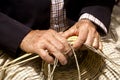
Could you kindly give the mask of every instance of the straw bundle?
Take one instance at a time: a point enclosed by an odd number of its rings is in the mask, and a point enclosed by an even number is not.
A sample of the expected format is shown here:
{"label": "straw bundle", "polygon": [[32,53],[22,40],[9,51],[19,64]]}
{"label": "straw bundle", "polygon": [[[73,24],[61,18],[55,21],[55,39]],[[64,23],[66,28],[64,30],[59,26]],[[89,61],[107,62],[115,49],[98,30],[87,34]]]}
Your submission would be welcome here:
{"label": "straw bundle", "polygon": [[[58,62],[56,59],[54,65],[49,65],[43,62],[42,66],[40,63],[40,59],[38,55],[28,54],[26,54],[14,60],[8,59],[6,61],[2,59],[0,61],[4,62],[0,68],[1,78],[0,80],[47,80],[69,80],[92,80],[119,80],[120,78],[120,55],[115,46],[115,43],[110,41],[110,43],[107,41],[103,40],[103,51],[97,50],[90,46],[84,44],[84,47],[88,50],[80,51],[82,50],[75,51],[75,52],[74,56],[70,57],[69,57],[68,61],[69,60],[68,64],[64,66],[58,65],[57,66]],[[69,41],[72,45],[73,43],[73,41],[77,38],[75,37],[70,38],[72,39],[68,39],[68,43]],[[8,58],[10,56],[4,55]],[[74,53],[74,51],[71,46],[71,50],[72,49]],[[4,52],[1,52],[1,56],[2,54]],[[78,63],[79,63],[79,65],[75,65]],[[76,55],[77,57],[77,58],[75,57]],[[51,73],[51,78],[50,76]],[[52,71],[53,69],[53,73]],[[44,76],[45,75],[47,76]],[[52,79],[49,79],[50,78]]]}

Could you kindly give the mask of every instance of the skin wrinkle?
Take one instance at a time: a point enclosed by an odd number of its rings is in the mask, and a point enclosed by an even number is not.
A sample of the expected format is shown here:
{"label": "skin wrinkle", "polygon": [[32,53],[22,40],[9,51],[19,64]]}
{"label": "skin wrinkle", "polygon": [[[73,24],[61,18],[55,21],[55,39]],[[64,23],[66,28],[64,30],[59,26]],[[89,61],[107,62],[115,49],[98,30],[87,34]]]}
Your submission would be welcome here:
{"label": "skin wrinkle", "polygon": [[[29,36],[31,37],[28,36],[29,39],[27,39],[31,41],[26,44],[30,43],[32,44],[30,45],[34,47],[30,47],[30,49],[26,49],[27,46],[25,46],[25,49],[29,51],[27,52],[31,52],[31,50],[34,54],[34,52],[38,54],[42,57],[42,59],[48,62],[48,63],[54,61],[54,59],[51,59],[55,57],[56,57],[62,65],[65,65],[67,62],[67,57],[63,54],[68,51],[70,47],[69,46],[68,41],[67,43],[67,38],[73,36],[78,36],[78,37],[74,44],[73,45],[73,46],[75,49],[80,48],[82,47],[83,43],[89,43],[87,44],[92,45],[94,43],[95,47],[96,45],[99,46],[97,42],[101,41],[98,39],[96,39],[100,41],[92,42],[94,41],[94,37],[97,38],[99,38],[97,34],[96,28],[95,28],[93,23],[86,19],[87,20],[81,20],[79,21],[69,29],[66,31],[62,33],[59,33],[55,31],[50,29],[48,30],[43,30],[45,31],[38,30],[37,33],[34,29],[31,35]],[[40,49],[42,49],[42,51],[48,50],[49,54],[48,52],[46,56],[45,54],[47,53],[45,51],[43,55],[39,50]],[[66,54],[69,55],[71,55],[71,53]],[[30,38],[33,38],[34,35],[34,39],[32,39]],[[26,41],[24,42],[26,43]],[[63,35],[60,35],[61,34]],[[51,56],[52,55],[54,56]]]}

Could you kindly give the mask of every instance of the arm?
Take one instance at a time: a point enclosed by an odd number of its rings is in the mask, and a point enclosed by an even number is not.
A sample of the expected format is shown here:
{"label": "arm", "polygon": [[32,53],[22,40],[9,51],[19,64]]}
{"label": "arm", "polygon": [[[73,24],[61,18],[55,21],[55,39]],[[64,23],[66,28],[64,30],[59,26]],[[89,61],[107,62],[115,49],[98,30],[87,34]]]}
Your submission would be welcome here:
{"label": "arm", "polygon": [[[85,14],[86,13],[87,13],[93,16],[99,20],[99,21],[103,23],[103,26],[100,26],[93,21],[89,19],[91,18],[87,17],[81,17],[79,21],[78,19],[78,22],[75,24],[68,30],[64,33],[64,36],[67,37],[74,36],[74,35],[78,36],[78,38],[74,44],[73,46],[76,48],[77,48],[81,47],[83,43],[94,47],[97,48],[102,49],[100,37],[100,33],[101,35],[105,35],[107,31],[106,29],[109,29],[110,20],[113,6],[115,2],[114,0],[86,0],[83,2],[83,6],[80,13],[80,16]],[[105,27],[105,29],[102,28]]]}
{"label": "arm", "polygon": [[[24,35],[25,37],[27,33],[31,31],[31,29],[16,21],[6,15],[5,15],[2,13],[0,13],[0,47],[3,49],[8,50],[12,52],[16,53],[17,49],[18,49],[21,42],[24,37]],[[17,54],[11,54],[9,55],[15,56],[19,55]]]}
{"label": "arm", "polygon": [[70,48],[68,44],[66,39],[62,36],[60,35],[62,34],[55,32],[57,31],[51,30],[32,30],[29,28],[20,23],[1,13],[0,14],[0,47],[5,50],[8,50],[12,52],[10,55],[11,56],[16,57],[20,54],[17,53],[18,48],[19,48],[25,51],[26,52],[39,54],[41,58],[49,63],[53,63],[54,59],[53,57],[48,54],[50,54],[54,56],[59,60],[62,65],[63,63],[63,65],[67,63],[67,60],[63,53],[66,53],[69,49],[70,51]]}
{"label": "arm", "polygon": [[105,35],[108,31],[110,23],[112,10],[115,3],[115,0],[85,0],[84,5],[80,13],[81,15],[85,13],[87,13],[93,16],[99,20],[99,21],[103,23],[104,27],[106,27],[107,30],[103,29],[103,26],[101,26],[97,24],[96,23],[97,22],[90,20],[96,24],[97,28],[97,30],[101,35]]}

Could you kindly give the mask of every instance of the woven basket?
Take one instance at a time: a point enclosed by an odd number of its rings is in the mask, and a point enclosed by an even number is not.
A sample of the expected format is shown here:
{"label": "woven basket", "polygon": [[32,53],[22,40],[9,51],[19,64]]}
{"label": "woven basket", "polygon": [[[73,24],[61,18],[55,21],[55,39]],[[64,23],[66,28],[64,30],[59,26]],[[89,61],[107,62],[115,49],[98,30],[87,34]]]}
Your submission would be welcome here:
{"label": "woven basket", "polygon": [[[88,50],[82,52],[78,52],[77,54],[77,58],[79,63],[81,76],[82,80],[89,79],[93,79],[97,76],[99,76],[99,75],[103,69],[104,64],[105,64],[103,59],[102,58],[102,57],[97,54],[96,54],[91,51],[86,51]],[[56,69],[54,75],[54,80],[78,80],[78,76],[76,63],[74,57],[70,59],[69,60],[69,64],[68,64],[65,66],[60,66],[56,67]],[[82,56],[78,57],[79,53],[81,55],[82,53]]]}
{"label": "woven basket", "polygon": [[[106,56],[106,57],[110,59],[107,59],[105,58],[96,53],[92,50],[88,49],[83,51],[77,51],[76,53],[79,64],[80,69],[81,77],[82,80],[119,80],[120,78],[120,53],[117,48],[116,45],[116,43],[111,40],[104,40],[103,43],[103,52]],[[79,80],[78,77],[77,69],[76,64],[74,57],[72,57],[67,60],[69,60],[68,64],[64,66],[60,65],[56,67],[54,74],[54,76],[53,80]],[[46,72],[45,73],[46,75]]]}
{"label": "woven basket", "polygon": [[[120,80],[120,57],[119,46],[117,42],[117,45],[118,47],[116,47],[116,43],[112,40],[104,40],[103,43],[103,51],[104,53],[110,60],[106,59],[103,57],[99,55],[93,51],[89,49],[87,50],[81,51],[77,51],[76,53],[78,60],[79,63],[81,76],[82,80]],[[36,59],[30,61],[24,62],[26,63],[15,65],[17,66],[10,67],[1,71],[0,72],[0,80],[46,80],[46,76],[44,76],[44,74],[41,70],[41,60],[40,58],[36,58]],[[65,66],[60,66],[62,65],[57,66],[54,73],[54,79],[52,80],[78,80],[78,76],[77,69],[75,62],[74,57],[70,57],[69,59],[69,63]],[[9,62],[13,60],[7,55],[1,51],[0,56],[0,65],[2,66],[4,66]],[[110,59],[111,60],[113,61],[111,63]],[[26,60],[28,58],[27,56]],[[10,66],[14,64],[9,65]],[[115,64],[112,63],[114,62]]]}

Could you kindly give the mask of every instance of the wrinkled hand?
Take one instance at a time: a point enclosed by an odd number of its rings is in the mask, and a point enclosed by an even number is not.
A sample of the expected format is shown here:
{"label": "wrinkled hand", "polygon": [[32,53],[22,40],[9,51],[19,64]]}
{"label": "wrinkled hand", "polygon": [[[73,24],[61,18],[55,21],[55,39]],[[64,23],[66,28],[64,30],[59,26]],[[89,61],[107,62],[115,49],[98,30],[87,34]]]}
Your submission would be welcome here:
{"label": "wrinkled hand", "polygon": [[67,62],[67,60],[63,53],[64,53],[69,50],[70,50],[70,48],[68,44],[66,39],[65,38],[60,35],[62,34],[60,34],[55,31],[50,29],[51,30],[34,30],[29,33],[28,34],[22,41],[20,46],[22,50],[26,51],[27,52],[35,53],[39,54],[42,59],[49,63],[53,63],[54,59],[51,55],[52,55],[57,58],[62,65],[65,65]]}
{"label": "wrinkled hand", "polygon": [[83,20],[81,20],[79,21],[70,28],[69,30],[65,31],[63,35],[65,36],[63,37],[69,38],[67,37],[74,36],[78,36],[78,37],[74,44],[73,43],[73,47],[78,49],[79,48],[84,44],[82,43],[92,46],[97,49],[102,49],[102,44],[100,40],[100,36],[98,32],[96,30],[96,26],[90,21],[86,19]]}

